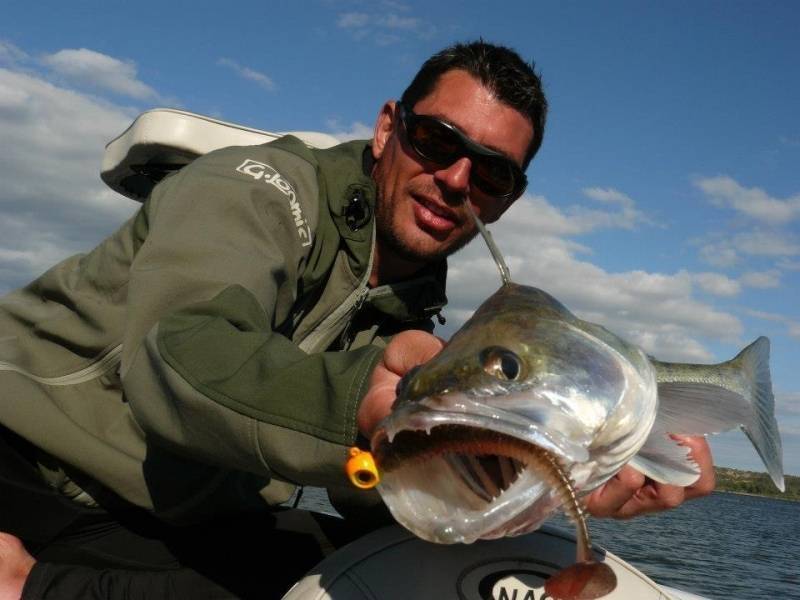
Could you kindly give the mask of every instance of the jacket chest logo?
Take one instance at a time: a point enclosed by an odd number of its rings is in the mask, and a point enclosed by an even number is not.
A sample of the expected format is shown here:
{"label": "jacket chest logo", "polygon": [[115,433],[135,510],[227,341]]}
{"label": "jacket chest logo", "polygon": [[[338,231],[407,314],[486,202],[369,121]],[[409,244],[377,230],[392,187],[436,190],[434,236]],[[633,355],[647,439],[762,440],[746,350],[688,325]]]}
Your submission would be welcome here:
{"label": "jacket chest logo", "polygon": [[289,209],[293,218],[302,247],[306,247],[312,245],[312,237],[310,228],[303,214],[301,206],[297,199],[293,186],[275,169],[267,164],[250,159],[247,159],[235,170],[251,177],[257,181],[261,180],[265,183],[272,185],[288,198]]}

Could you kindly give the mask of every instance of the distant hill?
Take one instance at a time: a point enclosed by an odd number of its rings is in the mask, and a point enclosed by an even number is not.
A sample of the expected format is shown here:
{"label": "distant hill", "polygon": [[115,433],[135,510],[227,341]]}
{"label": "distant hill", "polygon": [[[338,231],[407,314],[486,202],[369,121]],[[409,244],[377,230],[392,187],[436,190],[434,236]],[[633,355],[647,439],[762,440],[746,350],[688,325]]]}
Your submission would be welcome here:
{"label": "distant hill", "polygon": [[768,474],[764,473],[740,470],[729,468],[715,467],[716,479],[716,491],[750,494],[787,500],[800,501],[800,477],[794,476],[785,476],[786,493],[779,492],[772,482]]}

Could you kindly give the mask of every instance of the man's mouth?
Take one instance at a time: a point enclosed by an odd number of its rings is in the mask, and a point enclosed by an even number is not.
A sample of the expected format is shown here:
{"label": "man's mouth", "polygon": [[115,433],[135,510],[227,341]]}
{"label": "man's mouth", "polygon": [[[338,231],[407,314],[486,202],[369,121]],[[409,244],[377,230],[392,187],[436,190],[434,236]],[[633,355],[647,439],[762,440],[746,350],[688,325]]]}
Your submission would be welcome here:
{"label": "man's mouth", "polygon": [[414,213],[418,222],[423,228],[431,230],[437,233],[448,233],[457,227],[459,221],[454,211],[428,198],[421,196],[412,196],[415,201],[414,208]]}

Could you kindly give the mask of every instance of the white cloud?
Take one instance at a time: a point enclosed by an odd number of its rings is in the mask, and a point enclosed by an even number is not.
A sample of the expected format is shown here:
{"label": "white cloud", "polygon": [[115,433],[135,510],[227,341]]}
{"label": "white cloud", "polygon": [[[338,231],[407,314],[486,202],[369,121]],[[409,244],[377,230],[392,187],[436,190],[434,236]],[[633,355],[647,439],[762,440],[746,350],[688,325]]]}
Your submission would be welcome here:
{"label": "white cloud", "polygon": [[412,17],[402,17],[395,14],[390,14],[377,18],[376,21],[379,25],[389,29],[416,30],[422,26],[420,19]]}
{"label": "white cloud", "polygon": [[780,287],[780,272],[774,269],[761,272],[748,272],[742,275],[741,280],[742,284],[750,287],[764,289]]}
{"label": "white cloud", "polygon": [[397,12],[408,12],[408,7],[404,5],[396,5],[394,10],[387,8],[387,12],[369,12],[353,11],[340,14],[336,22],[338,28],[348,31],[355,40],[369,39],[379,46],[386,46],[401,42],[409,37],[420,39],[430,39],[437,31],[435,25],[416,17],[401,15]]}
{"label": "white cloud", "polygon": [[[800,194],[781,199],[769,196],[764,190],[755,187],[746,188],[729,176],[695,178],[694,185],[704,193],[715,206],[733,209],[739,216],[694,242],[699,246],[699,256],[702,261],[719,269],[730,269],[735,267],[741,271],[737,282],[743,287],[766,289],[780,288],[783,283],[781,273],[795,271],[799,263],[795,257],[800,256],[800,243],[794,221],[800,217]],[[703,285],[702,281],[698,279],[698,284]]]}
{"label": "white cloud", "polygon": [[584,220],[580,224],[576,218],[571,219],[559,209],[548,202],[543,196],[527,194],[516,203],[527,208],[527,210],[515,209],[516,218],[522,219],[532,237],[537,235],[558,236],[576,235],[587,232],[593,228]]}
{"label": "white cloud", "polygon": [[786,271],[800,271],[800,261],[787,259],[780,259],[775,265],[780,269]]}
{"label": "white cloud", "polygon": [[792,234],[777,231],[755,230],[738,234],[732,238],[731,243],[740,251],[747,254],[756,256],[783,257],[800,255],[800,245]]}
{"label": "white cloud", "polygon": [[621,210],[614,213],[591,211],[582,211],[579,215],[588,223],[593,223],[591,228],[608,227],[618,227],[626,229],[632,229],[639,224],[653,224],[640,210],[636,209],[635,201],[627,195],[613,188],[590,187],[582,190],[585,195],[591,199],[612,206],[619,206]]}
{"label": "white cloud", "polygon": [[794,147],[800,147],[800,137],[796,137],[784,135],[779,137],[779,139],[782,144]]}
{"label": "white cloud", "polygon": [[745,188],[733,179],[726,176],[700,178],[694,181],[695,186],[702,190],[716,206],[727,206],[757,221],[773,225],[784,224],[800,217],[800,195],[795,195],[786,199],[779,199],[771,197],[763,190],[757,187]]}
{"label": "white cloud", "polygon": [[379,5],[384,8],[388,11],[399,12],[407,12],[411,10],[411,8],[408,4],[401,2],[393,0],[380,0]]}
{"label": "white cloud", "polygon": [[12,64],[25,61],[29,58],[27,54],[12,43],[0,39],[0,64]]}
{"label": "white cloud", "polygon": [[542,196],[526,194],[524,201],[529,210],[519,211],[516,218],[524,220],[524,227],[533,235],[572,236],[584,234],[601,229],[632,229],[638,224],[647,220],[635,207],[633,200],[623,194],[614,190],[601,190],[597,188],[589,188],[583,191],[590,198],[609,204],[613,209],[621,205],[621,210],[598,210],[576,205],[570,206],[565,212],[550,203]]}
{"label": "white cloud", "polygon": [[713,295],[730,297],[738,295],[741,290],[741,284],[738,282],[722,274],[706,272],[704,273],[696,273],[692,275],[692,280],[704,291]]}
{"label": "white cloud", "polygon": [[791,258],[800,255],[800,246],[794,233],[790,231],[754,229],[747,231],[728,234],[724,236],[718,233],[710,237],[710,241],[700,242],[699,257],[706,263],[714,267],[724,269],[743,264],[748,257],[763,257],[777,259],[776,267],[786,270],[798,270],[800,264]]}
{"label": "white cloud", "polygon": [[134,115],[129,111],[77,92],[54,85],[36,75],[0,68],[0,139],[4,140],[0,153],[0,207],[3,217],[0,221],[0,293],[25,283],[63,256],[88,249],[118,226],[138,205],[119,196],[104,186],[98,176],[104,145],[128,126]]}
{"label": "white cloud", "polygon": [[340,28],[347,29],[361,29],[369,26],[382,28],[390,30],[416,30],[423,26],[421,20],[417,18],[401,16],[395,13],[381,14],[369,14],[362,12],[350,12],[341,14],[337,20],[337,24]]}
{"label": "white cloud", "polygon": [[[402,36],[393,33],[379,32],[371,36],[376,45],[383,47],[389,46],[398,43],[403,40]],[[366,35],[362,35],[361,38],[366,37]]]}
{"label": "white cloud", "polygon": [[800,392],[775,392],[775,402],[776,420],[778,421],[781,434],[800,435]]}
{"label": "white cloud", "polygon": [[739,256],[735,249],[727,242],[716,242],[714,243],[706,244],[701,247],[699,252],[701,260],[714,267],[721,268],[727,268],[736,265],[739,261]]}
{"label": "white cloud", "polygon": [[23,89],[11,87],[12,86],[7,86],[0,87],[0,111],[13,112],[20,107],[24,106],[29,98],[29,94]]}
{"label": "white cloud", "polygon": [[794,320],[794,319],[781,314],[763,311],[749,309],[744,312],[749,316],[767,321],[776,322],[782,324],[786,333],[791,337],[800,338],[800,322]]}
{"label": "white cloud", "polygon": [[[584,232],[585,223],[563,214],[543,197],[526,195],[491,229],[505,255],[514,280],[541,287],[558,298],[580,317],[599,323],[662,359],[701,362],[713,360],[714,356],[705,346],[704,340],[722,340],[738,343],[744,328],[738,318],[694,297],[696,287],[722,295],[729,295],[738,287],[735,281],[716,274],[693,274],[683,271],[671,274],[636,271],[613,273],[576,257],[585,248],[560,236]],[[500,278],[481,240],[477,240],[452,259],[448,282],[449,296],[456,301],[447,311],[449,322],[446,333],[452,332],[479,303],[497,289]]]}
{"label": "white cloud", "polygon": [[140,100],[158,98],[155,90],[138,79],[136,65],[131,61],[123,61],[89,49],[65,49],[43,57],[41,61],[70,84],[87,85]]}
{"label": "white cloud", "polygon": [[275,91],[277,87],[273,80],[265,74],[248,67],[243,66],[232,60],[227,58],[220,58],[217,62],[218,65],[231,69],[243,78],[254,82],[260,87],[271,92]]}
{"label": "white cloud", "polygon": [[370,17],[367,13],[353,12],[341,14],[337,20],[337,25],[341,28],[349,29],[354,28],[361,28],[367,26],[370,21]]}
{"label": "white cloud", "polygon": [[373,128],[359,121],[352,122],[349,127],[345,127],[337,120],[333,119],[326,122],[330,133],[342,142],[358,139],[371,139],[373,135]]}
{"label": "white cloud", "polygon": [[787,320],[785,316],[775,313],[765,311],[755,310],[750,309],[745,312],[750,316],[761,319],[770,321],[783,322]]}

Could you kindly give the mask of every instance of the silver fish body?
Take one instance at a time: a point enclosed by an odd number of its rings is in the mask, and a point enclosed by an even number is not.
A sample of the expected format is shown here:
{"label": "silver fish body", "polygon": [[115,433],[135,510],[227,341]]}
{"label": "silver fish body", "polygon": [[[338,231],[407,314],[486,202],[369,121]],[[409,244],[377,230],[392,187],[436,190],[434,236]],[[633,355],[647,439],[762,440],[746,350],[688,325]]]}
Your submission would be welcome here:
{"label": "silver fish body", "polygon": [[760,338],[732,361],[718,365],[683,365],[659,362],[600,326],[577,318],[556,299],[536,288],[507,282],[477,310],[437,357],[407,375],[398,388],[397,402],[372,439],[372,449],[383,471],[379,492],[397,520],[419,537],[439,543],[465,542],[525,533],[536,528],[565,502],[564,486],[553,473],[565,473],[582,496],[604,483],[629,462],[656,480],[687,485],[700,474],[685,448],[673,441],[667,434],[704,434],[742,426],[756,446],[779,487],[783,487],[780,442],[774,417],[766,338]]}

